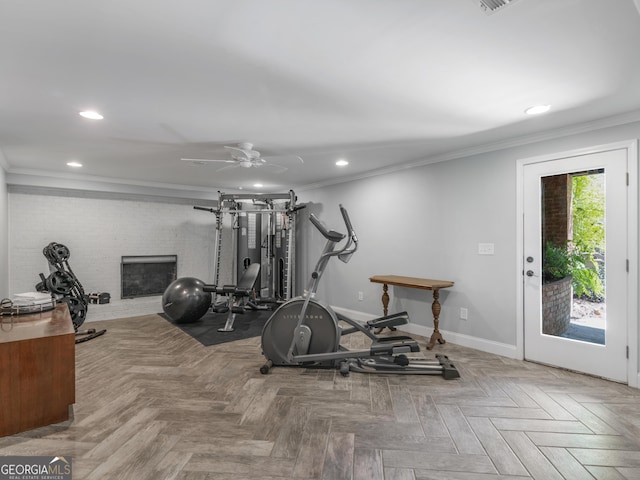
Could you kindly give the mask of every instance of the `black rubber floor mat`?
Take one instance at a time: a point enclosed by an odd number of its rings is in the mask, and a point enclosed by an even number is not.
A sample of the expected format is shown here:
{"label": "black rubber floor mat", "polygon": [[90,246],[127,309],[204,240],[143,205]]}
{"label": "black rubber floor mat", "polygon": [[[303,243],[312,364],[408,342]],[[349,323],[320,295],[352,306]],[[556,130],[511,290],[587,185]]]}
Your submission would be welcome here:
{"label": "black rubber floor mat", "polygon": [[205,315],[198,321],[191,323],[177,323],[173,321],[164,313],[160,313],[159,315],[197,340],[205,346],[213,345],[260,336],[264,325],[273,312],[266,310],[258,310],[236,315],[233,332],[218,332],[218,328],[224,327],[227,319],[227,314],[210,312]]}

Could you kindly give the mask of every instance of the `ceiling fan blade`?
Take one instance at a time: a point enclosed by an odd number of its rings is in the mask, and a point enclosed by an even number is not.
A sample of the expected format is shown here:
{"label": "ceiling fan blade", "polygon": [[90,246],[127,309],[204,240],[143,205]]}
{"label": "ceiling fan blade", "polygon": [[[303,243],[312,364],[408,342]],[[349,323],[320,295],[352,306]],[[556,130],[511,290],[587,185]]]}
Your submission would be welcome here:
{"label": "ceiling fan blade", "polygon": [[241,147],[231,146],[226,145],[225,144],[224,149],[238,151],[244,153],[246,152],[246,149],[240,148]]}
{"label": "ceiling fan blade", "polygon": [[288,168],[284,166],[276,164],[270,162],[265,164],[266,167],[269,167],[273,169],[276,169],[277,172],[275,173],[282,173],[288,170]]}
{"label": "ceiling fan blade", "polygon": [[224,146],[225,149],[240,153],[244,156],[248,158],[252,156],[259,156],[259,152],[255,150],[240,147],[230,146]]}
{"label": "ceiling fan blade", "polygon": [[[268,155],[260,158],[272,159],[270,158],[272,158],[280,160],[289,160],[299,162],[304,165],[304,161],[302,157],[298,155],[292,154],[284,154],[282,155]],[[270,161],[267,163],[271,163]]]}
{"label": "ceiling fan blade", "polygon": [[240,167],[240,164],[236,162],[232,162],[234,163],[217,169],[216,168],[215,173],[233,169]]}
{"label": "ceiling fan blade", "polygon": [[222,160],[224,159],[207,159],[185,158],[181,158],[181,161],[185,161],[188,162],[201,164],[218,162],[229,163],[235,163],[235,161],[230,159]]}
{"label": "ceiling fan blade", "polygon": [[120,137],[110,136],[107,140],[114,142],[131,144],[136,145],[141,145],[163,147],[169,146],[172,147],[180,147],[181,144],[173,142],[166,142],[147,140],[138,139],[132,138]]}
{"label": "ceiling fan blade", "polygon": [[252,165],[253,166],[258,167],[266,165],[268,165],[272,162],[268,162],[265,158],[259,157],[258,158],[252,159],[250,161]]}

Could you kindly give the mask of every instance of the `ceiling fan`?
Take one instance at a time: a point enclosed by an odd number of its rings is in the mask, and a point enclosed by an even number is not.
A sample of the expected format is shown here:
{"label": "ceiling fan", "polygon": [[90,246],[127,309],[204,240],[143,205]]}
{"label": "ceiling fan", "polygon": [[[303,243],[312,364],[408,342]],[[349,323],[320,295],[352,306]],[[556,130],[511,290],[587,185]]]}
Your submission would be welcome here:
{"label": "ceiling fan", "polygon": [[[229,154],[229,158],[223,159],[209,159],[181,158],[181,160],[197,164],[222,163],[230,164],[218,170],[219,171],[232,168],[241,167],[246,168],[267,166],[277,168],[284,172],[288,167],[269,162],[264,158],[258,150],[255,150],[253,144],[248,142],[243,142],[235,146],[224,146],[224,148]],[[304,162],[300,156],[292,155],[303,164]]]}

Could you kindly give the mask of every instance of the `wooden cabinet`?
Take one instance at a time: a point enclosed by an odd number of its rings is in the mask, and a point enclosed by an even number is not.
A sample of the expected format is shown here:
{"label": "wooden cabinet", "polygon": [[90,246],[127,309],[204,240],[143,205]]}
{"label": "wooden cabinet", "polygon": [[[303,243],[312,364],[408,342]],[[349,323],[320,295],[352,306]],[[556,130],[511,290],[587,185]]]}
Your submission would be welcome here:
{"label": "wooden cabinet", "polygon": [[70,407],[75,401],[75,333],[67,305],[62,304],[48,312],[10,317],[0,317],[2,324],[0,330],[0,437],[67,420],[69,416]]}

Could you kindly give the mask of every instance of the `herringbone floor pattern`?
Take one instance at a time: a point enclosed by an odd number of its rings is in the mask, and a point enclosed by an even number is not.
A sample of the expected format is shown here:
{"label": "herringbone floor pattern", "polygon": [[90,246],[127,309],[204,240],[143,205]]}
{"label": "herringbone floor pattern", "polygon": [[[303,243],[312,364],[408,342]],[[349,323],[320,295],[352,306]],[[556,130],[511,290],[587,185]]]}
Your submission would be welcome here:
{"label": "herringbone floor pattern", "polygon": [[[158,316],[152,315],[90,324],[108,329],[107,335],[77,346],[77,400],[72,421],[0,439],[0,455],[67,455],[73,458],[75,480],[120,479],[236,480],[249,479],[407,480],[572,479],[640,479],[640,391],[625,386],[540,365],[504,358],[448,344],[435,348],[454,360],[463,378],[449,382],[437,376],[385,376],[352,373],[347,379],[335,371],[276,368],[268,375],[258,373],[263,362],[257,338],[206,348]],[[364,339],[351,335],[352,347],[362,346]]]}

